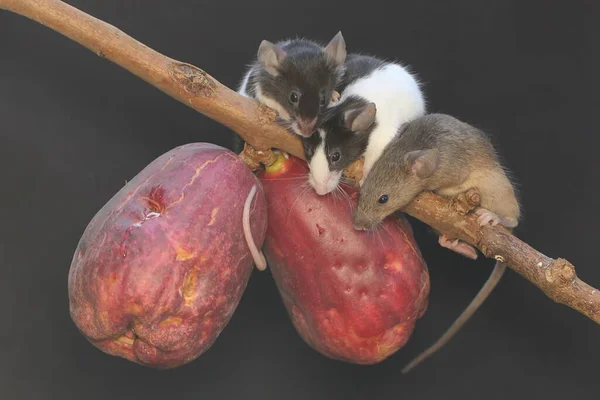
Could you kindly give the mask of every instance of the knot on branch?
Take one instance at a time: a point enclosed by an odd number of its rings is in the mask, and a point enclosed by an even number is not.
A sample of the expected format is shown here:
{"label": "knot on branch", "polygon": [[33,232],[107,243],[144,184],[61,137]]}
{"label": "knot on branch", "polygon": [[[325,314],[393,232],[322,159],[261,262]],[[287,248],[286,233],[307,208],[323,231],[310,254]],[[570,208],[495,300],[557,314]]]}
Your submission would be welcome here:
{"label": "knot on branch", "polygon": [[185,91],[196,96],[200,95],[206,97],[213,96],[217,87],[216,83],[209,77],[207,73],[199,68],[189,64],[179,62],[175,62],[169,65],[169,73],[173,79],[177,81]]}
{"label": "knot on branch", "polygon": [[244,149],[239,155],[252,171],[254,171],[260,168],[261,164],[268,166],[277,160],[277,156],[270,150],[260,151],[262,150],[257,150],[252,146],[247,143],[244,144]]}
{"label": "knot on branch", "polygon": [[278,115],[276,111],[257,101],[254,101],[255,105],[257,106],[259,110],[258,117],[258,121],[260,125],[268,125],[273,123],[278,120]]}
{"label": "knot on branch", "polygon": [[461,215],[465,215],[479,206],[481,199],[479,191],[476,189],[472,188],[464,192],[459,194],[452,199],[452,208]]}
{"label": "knot on branch", "polygon": [[551,263],[547,268],[544,273],[547,282],[557,286],[561,288],[570,285],[574,282],[577,277],[574,266],[566,260],[561,258],[558,258]]}

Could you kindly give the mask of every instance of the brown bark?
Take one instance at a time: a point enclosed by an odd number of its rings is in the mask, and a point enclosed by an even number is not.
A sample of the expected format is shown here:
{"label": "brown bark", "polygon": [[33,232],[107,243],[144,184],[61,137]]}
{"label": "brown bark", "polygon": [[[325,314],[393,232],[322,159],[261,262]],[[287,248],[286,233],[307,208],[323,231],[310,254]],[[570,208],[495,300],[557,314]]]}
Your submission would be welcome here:
{"label": "brown bark", "polygon": [[[272,157],[268,149],[275,148],[281,149],[300,158],[304,157],[299,139],[274,123],[275,113],[254,101],[240,96],[197,67],[167,57],[151,49],[112,26],[88,15],[58,0],[0,0],[0,9],[6,9],[36,21],[68,37],[103,57],[124,68],[179,101],[235,131],[255,149],[247,148],[244,153],[250,163],[258,157],[263,163]],[[473,215],[467,215],[479,202],[477,191],[471,191],[451,201],[431,193],[422,193],[404,211],[451,238],[458,238],[476,246],[488,257],[506,262],[510,267],[535,285],[556,302],[567,305],[600,324],[600,292],[579,279],[572,264],[563,259],[552,259],[535,250],[501,227],[479,227]],[[346,170],[347,176],[357,179],[361,176],[362,165],[359,161]]]}

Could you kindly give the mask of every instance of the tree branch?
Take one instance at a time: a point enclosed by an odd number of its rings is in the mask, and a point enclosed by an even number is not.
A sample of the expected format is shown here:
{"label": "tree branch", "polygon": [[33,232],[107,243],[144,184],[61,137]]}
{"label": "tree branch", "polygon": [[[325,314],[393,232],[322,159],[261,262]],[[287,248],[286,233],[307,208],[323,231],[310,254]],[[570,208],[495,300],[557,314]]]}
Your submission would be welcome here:
{"label": "tree branch", "polygon": [[[122,67],[179,101],[236,132],[255,149],[247,147],[243,155],[256,159],[257,154],[264,161],[269,159],[269,150],[274,147],[280,149],[300,158],[304,158],[300,140],[275,123],[275,112],[234,92],[197,67],[167,57],[151,49],[112,26],[86,14],[58,0],[0,0],[0,8],[11,11],[36,21],[68,37],[103,57]],[[570,307],[600,324],[600,291],[588,285],[577,277],[574,266],[564,259],[552,259],[535,250],[501,227],[479,227],[475,216],[467,213],[479,203],[478,192],[470,191],[456,199],[450,200],[431,193],[422,193],[404,211],[451,238],[458,238],[478,247],[485,256],[506,262],[510,267],[535,285],[554,301]],[[357,162],[347,169],[346,175],[356,180],[362,175],[362,162]]]}

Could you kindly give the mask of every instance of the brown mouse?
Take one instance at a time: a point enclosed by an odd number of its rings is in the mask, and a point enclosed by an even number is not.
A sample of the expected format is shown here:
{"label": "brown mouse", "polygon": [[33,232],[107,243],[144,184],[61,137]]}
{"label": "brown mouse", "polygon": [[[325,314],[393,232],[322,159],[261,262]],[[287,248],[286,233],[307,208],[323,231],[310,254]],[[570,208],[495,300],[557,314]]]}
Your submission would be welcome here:
{"label": "brown mouse", "polygon": [[[520,207],[516,191],[508,176],[508,172],[501,164],[497,154],[488,136],[480,130],[451,116],[443,114],[429,114],[404,124],[400,127],[396,136],[387,146],[373,166],[361,187],[358,205],[354,215],[354,227],[360,230],[373,229],[385,218],[396,211],[401,210],[423,191],[432,191],[442,196],[451,197],[476,187],[481,197],[481,207],[475,210],[480,225],[501,225],[511,230],[517,226],[520,218]],[[497,261],[491,276],[470,304],[437,342],[422,353],[404,368],[402,372],[407,372],[436,351],[449,341],[487,298],[498,283],[506,269],[506,264]],[[441,245],[472,259],[478,258],[474,247],[466,243],[440,235],[439,241]]]}

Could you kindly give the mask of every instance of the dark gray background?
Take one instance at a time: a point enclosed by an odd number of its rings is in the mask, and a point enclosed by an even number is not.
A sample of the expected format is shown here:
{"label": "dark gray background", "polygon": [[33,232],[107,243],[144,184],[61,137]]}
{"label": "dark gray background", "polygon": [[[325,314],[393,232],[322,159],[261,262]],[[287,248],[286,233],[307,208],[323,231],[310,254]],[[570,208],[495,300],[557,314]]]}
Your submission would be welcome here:
{"label": "dark gray background", "polygon": [[[92,216],[123,184],[159,155],[183,143],[207,141],[231,147],[232,133],[64,37],[22,17],[0,11],[0,166],[1,188],[0,263],[0,394],[6,399],[184,399],[255,398],[268,399],[441,398],[490,399],[523,398],[593,398],[599,391],[600,327],[579,314],[546,298],[539,290],[512,271],[463,331],[443,350],[406,377],[400,374],[401,367],[442,333],[476,293],[492,269],[492,260],[469,261],[438,247],[434,236],[419,222],[413,225],[430,269],[432,288],[429,309],[406,347],[379,365],[364,367],[328,360],[305,345],[292,327],[269,273],[254,273],[236,314],[212,348],[203,356],[183,368],[160,372],[103,354],[86,341],[71,322],[68,311],[67,273],[78,239]],[[520,183],[525,218],[517,234],[550,257],[565,257],[575,264],[582,279],[600,288],[600,271],[597,260],[599,218],[594,190],[600,181],[600,166],[596,148],[598,96],[597,73],[599,12],[591,1],[496,1],[328,2],[308,0],[289,2],[264,0],[228,1],[71,0],[71,4],[110,23],[165,55],[200,66],[226,85],[235,86],[261,41],[300,35],[326,42],[341,28],[349,49],[401,60],[414,68],[424,82],[431,110],[452,114],[488,131]]]}

